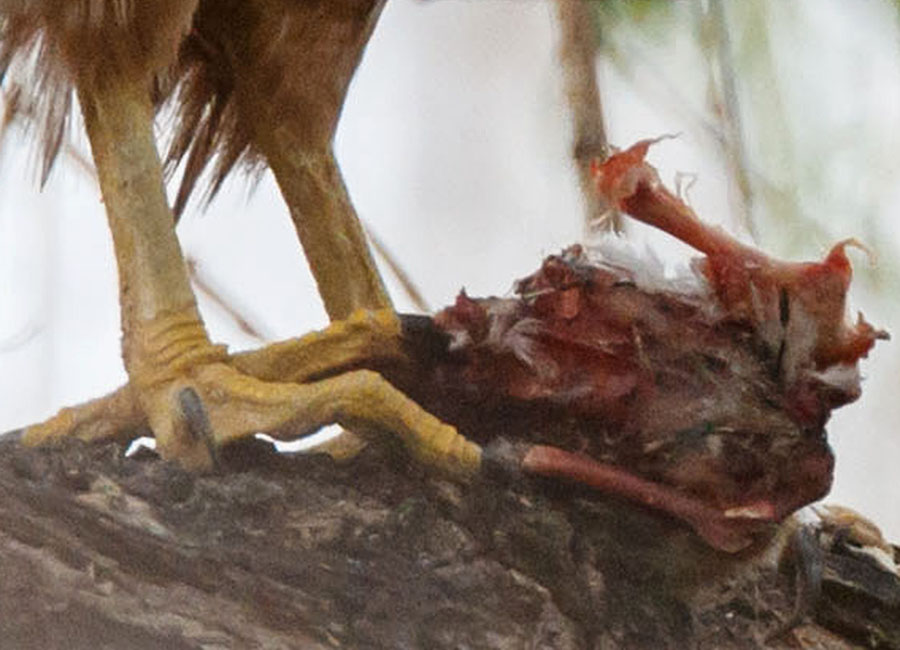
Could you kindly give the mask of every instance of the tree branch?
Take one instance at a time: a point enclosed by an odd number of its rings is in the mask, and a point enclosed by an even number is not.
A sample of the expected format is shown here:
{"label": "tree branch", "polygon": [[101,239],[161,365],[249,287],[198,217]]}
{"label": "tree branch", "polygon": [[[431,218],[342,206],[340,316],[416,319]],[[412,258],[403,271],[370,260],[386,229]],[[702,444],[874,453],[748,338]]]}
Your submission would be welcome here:
{"label": "tree branch", "polygon": [[766,553],[737,557],[712,552],[679,525],[644,511],[551,482],[513,487],[488,480],[466,488],[432,479],[387,448],[375,444],[346,466],[323,457],[277,455],[264,443],[242,447],[227,458],[221,476],[195,477],[147,453],[125,459],[121,447],[73,444],[61,449],[25,449],[7,437],[0,444],[0,638],[15,648],[96,648],[104,645],[133,648],[459,648],[670,648],[849,647],[868,642],[874,647],[900,647],[900,580],[836,546],[827,549],[824,592],[814,617],[773,640],[764,640],[793,614],[795,590],[788,575],[776,571]]}

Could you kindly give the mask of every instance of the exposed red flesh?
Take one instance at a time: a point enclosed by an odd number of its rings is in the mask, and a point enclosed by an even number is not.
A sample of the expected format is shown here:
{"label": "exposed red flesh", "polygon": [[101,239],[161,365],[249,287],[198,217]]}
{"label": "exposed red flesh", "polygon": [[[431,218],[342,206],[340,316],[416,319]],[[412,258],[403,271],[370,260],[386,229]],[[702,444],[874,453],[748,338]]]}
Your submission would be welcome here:
{"label": "exposed red flesh", "polygon": [[858,362],[884,334],[861,319],[849,324],[845,312],[851,269],[842,241],[820,262],[781,262],[741,243],[722,230],[703,224],[685,203],[663,187],[655,170],[643,160],[652,141],[643,141],[595,167],[598,189],[610,205],[681,239],[705,255],[695,265],[705,280],[692,289],[664,281],[641,282],[641,259],[591,257],[578,245],[546,259],[539,270],[516,284],[516,297],[478,299],[461,294],[454,305],[435,315],[432,326],[444,335],[445,351],[411,356],[422,361],[420,366],[389,377],[428,410],[482,444],[503,436],[525,448],[524,471],[575,481],[667,513],[691,525],[711,546],[730,552],[745,547],[756,532],[829,492],[834,460],[823,430],[832,410],[859,397]]}
{"label": "exposed red flesh", "polygon": [[727,552],[738,552],[753,543],[753,534],[775,520],[776,510],[770,503],[760,502],[736,507],[728,514],[672,487],[646,480],[632,473],[615,466],[598,462],[584,456],[546,445],[534,445],[525,455],[522,464],[523,470],[536,475],[568,479],[590,486],[609,494],[613,494],[666,513],[687,523],[708,543],[715,548]]}
{"label": "exposed red flesh", "polygon": [[886,338],[886,334],[875,329],[861,318],[853,325],[847,324],[845,297],[853,273],[844,248],[855,240],[847,240],[836,244],[822,262],[796,263],[776,261],[757,250],[742,244],[723,230],[703,224],[684,202],[665,188],[654,168],[643,160],[654,140],[643,140],[593,168],[599,193],[612,205],[636,219],[669,233],[707,256],[704,271],[725,306],[737,316],[750,317],[755,307],[753,300],[762,301],[763,308],[775,309],[779,303],[779,292],[785,291],[808,311],[819,330],[814,357],[820,367],[840,363],[853,364],[866,355],[878,338]]}

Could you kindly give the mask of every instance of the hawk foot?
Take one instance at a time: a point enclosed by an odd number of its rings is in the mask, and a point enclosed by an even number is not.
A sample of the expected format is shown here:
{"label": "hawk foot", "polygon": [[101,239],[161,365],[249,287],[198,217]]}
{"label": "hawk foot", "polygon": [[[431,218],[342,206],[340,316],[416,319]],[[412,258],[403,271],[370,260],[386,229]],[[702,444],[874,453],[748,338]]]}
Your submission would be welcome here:
{"label": "hawk foot", "polygon": [[399,356],[399,324],[392,312],[386,311],[360,312],[321,331],[255,351],[198,364],[183,364],[173,351],[179,346],[196,351],[183,327],[156,328],[177,333],[173,338],[155,340],[156,356],[169,358],[166,364],[152,364],[153,381],[146,381],[150,373],[137,374],[134,381],[103,398],[61,411],[56,417],[26,429],[24,442],[33,445],[49,444],[71,437],[89,440],[134,437],[148,425],[156,438],[159,453],[190,468],[202,470],[214,466],[216,450],[227,443],[263,432],[283,441],[301,437],[334,422],[363,433],[374,432],[396,435],[419,461],[457,476],[470,476],[480,467],[480,448],[423,410],[375,372],[364,370],[340,371],[366,360]]}

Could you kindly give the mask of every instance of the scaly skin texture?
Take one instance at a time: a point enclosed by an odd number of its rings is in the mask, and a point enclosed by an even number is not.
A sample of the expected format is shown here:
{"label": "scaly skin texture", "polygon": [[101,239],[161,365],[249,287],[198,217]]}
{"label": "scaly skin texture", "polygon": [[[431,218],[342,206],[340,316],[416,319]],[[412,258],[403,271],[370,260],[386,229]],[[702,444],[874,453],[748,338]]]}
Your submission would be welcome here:
{"label": "scaly skin texture", "polygon": [[[189,441],[212,462],[217,448],[263,431],[278,439],[293,440],[334,422],[364,434],[389,435],[398,439],[416,460],[458,480],[469,480],[479,472],[481,465],[481,448],[457,433],[456,429],[429,414],[375,372],[356,368],[377,362],[394,364],[401,358],[399,324],[392,310],[377,312],[358,311],[346,320],[337,322],[326,330],[214,363],[199,364],[163,382],[156,390],[167,396],[172,407],[162,414],[179,417]],[[24,443],[31,445],[53,444],[71,436],[90,441],[133,437],[150,428],[159,440],[159,430],[154,425],[154,411],[143,406],[142,392],[133,381],[104,398],[64,410],[49,421],[27,428]],[[200,397],[201,412],[185,413],[181,402],[184,388],[192,390]],[[252,376],[252,372],[266,378],[266,382]],[[173,456],[183,463],[185,456]]]}
{"label": "scaly skin texture", "polygon": [[[273,344],[260,349],[231,356],[228,362],[239,371],[265,381],[285,381],[305,383],[331,375],[340,370],[401,358],[399,324],[393,312],[387,310],[378,312],[357,311],[348,319],[336,322],[323,331],[309,333],[303,337]],[[25,439],[27,443],[36,445],[56,443],[69,436],[88,441],[133,437],[150,426],[140,406],[136,389],[130,382],[107,396],[77,406],[62,409],[58,415],[44,423],[28,427]]]}
{"label": "scaly skin texture", "polygon": [[[336,364],[352,364],[361,344],[382,341],[381,356],[397,355],[399,324],[391,309],[354,313],[356,303],[375,308],[390,306],[374,265],[353,265],[370,258],[329,148],[348,82],[380,10],[381,3],[288,3],[272,16],[265,13],[272,3],[237,7],[255,13],[269,33],[242,22],[225,40],[246,37],[259,45],[245,54],[265,58],[266,37],[286,27],[282,13],[296,10],[298,16],[288,49],[324,42],[315,52],[346,53],[345,62],[317,61],[316,74],[287,61],[267,61],[275,72],[289,65],[297,71],[290,86],[307,88],[309,105],[282,114],[266,103],[266,121],[255,125],[264,151],[281,171],[281,185],[301,188],[285,194],[313,216],[310,258],[314,268],[328,266],[328,281],[321,285],[332,314],[348,319],[325,333],[244,357],[233,366],[224,347],[210,342],[197,309],[164,191],[162,166],[153,140],[154,81],[169,68],[195,14],[196,2],[158,0],[134,5],[108,0],[21,3],[10,0],[0,5],[3,22],[2,66],[5,71],[16,56],[40,39],[39,69],[62,97],[74,86],[80,102],[106,208],[118,263],[123,335],[123,356],[130,384],[107,398],[70,409],[25,431],[26,444],[42,444],[73,436],[95,439],[118,434],[120,427],[150,426],[161,454],[193,469],[209,469],[220,445],[261,431],[292,438],[333,422],[367,431],[387,431],[399,436],[416,458],[458,477],[470,476],[480,465],[480,449],[418,407],[377,375],[364,369],[309,383],[264,381],[235,369],[241,365],[268,378],[282,374],[311,380],[323,363],[333,371]],[[317,96],[328,99],[317,106],[324,120],[314,120]],[[310,132],[309,143],[290,136]],[[298,143],[310,151],[286,152]],[[268,72],[255,68],[247,73],[264,77]],[[328,243],[340,244],[340,260]],[[322,340],[329,340],[328,355],[322,353]],[[51,159],[58,146],[52,142],[47,151]],[[344,267],[358,271],[340,276]]]}

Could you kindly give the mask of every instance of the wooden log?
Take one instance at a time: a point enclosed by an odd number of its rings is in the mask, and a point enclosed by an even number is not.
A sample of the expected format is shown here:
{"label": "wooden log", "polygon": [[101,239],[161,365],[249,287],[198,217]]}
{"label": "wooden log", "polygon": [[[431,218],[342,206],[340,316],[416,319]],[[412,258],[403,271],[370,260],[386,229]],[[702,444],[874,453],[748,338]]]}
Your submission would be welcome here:
{"label": "wooden log", "polygon": [[327,457],[279,454],[263,441],[233,449],[215,475],[193,476],[145,451],[126,458],[122,446],[73,443],[56,449],[26,449],[11,436],[0,439],[0,648],[493,648],[612,649],[619,648],[900,647],[900,579],[836,545],[826,549],[824,592],[810,616],[775,638],[768,638],[793,616],[797,589],[789,572],[779,571],[766,551],[733,557],[709,550],[680,524],[643,510],[553,482],[521,484],[491,479],[467,487],[437,480],[406,460],[400,451],[373,444],[350,463],[338,465]]}

